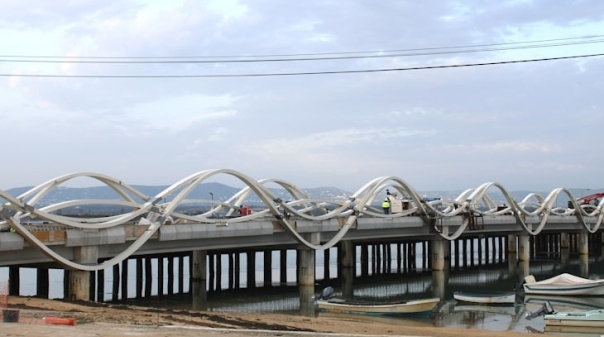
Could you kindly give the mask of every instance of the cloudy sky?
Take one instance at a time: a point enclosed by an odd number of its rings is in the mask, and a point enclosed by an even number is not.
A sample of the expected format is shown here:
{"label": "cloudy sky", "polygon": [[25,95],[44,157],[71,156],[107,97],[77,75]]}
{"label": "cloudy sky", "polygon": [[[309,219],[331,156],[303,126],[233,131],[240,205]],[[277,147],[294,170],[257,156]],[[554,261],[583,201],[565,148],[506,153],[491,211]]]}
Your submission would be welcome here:
{"label": "cloudy sky", "polygon": [[209,169],[231,168],[257,179],[281,178],[303,187],[336,186],[353,192],[375,177],[398,176],[419,190],[467,189],[495,180],[512,190],[548,191],[557,187],[602,188],[602,140],[604,119],[604,56],[592,56],[604,53],[604,2],[599,0],[427,1],[397,0],[318,1],[225,0],[207,1],[3,0],[0,16],[0,111],[2,126],[2,162],[0,189],[38,184],[58,176],[82,171],[103,173],[131,184],[169,185],[193,173]]}

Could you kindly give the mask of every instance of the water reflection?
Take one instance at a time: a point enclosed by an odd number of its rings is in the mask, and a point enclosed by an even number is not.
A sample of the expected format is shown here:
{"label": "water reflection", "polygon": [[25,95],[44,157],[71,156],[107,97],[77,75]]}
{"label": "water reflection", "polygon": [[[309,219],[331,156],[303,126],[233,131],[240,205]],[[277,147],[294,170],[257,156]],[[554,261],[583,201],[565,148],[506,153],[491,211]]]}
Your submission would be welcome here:
{"label": "water reflection", "polygon": [[[358,320],[369,320],[392,324],[466,328],[472,328],[495,331],[535,332],[544,333],[546,327],[542,316],[528,321],[526,314],[540,309],[545,300],[549,300],[557,311],[578,311],[596,308],[604,308],[604,298],[549,297],[523,296],[521,282],[524,276],[531,274],[540,279],[557,275],[564,272],[578,275],[585,270],[585,262],[577,259],[566,264],[548,261],[527,263],[519,261],[515,268],[511,268],[505,263],[498,267],[491,267],[473,270],[418,273],[414,274],[378,275],[372,276],[368,280],[354,279],[353,298],[372,300],[395,300],[431,297],[436,293],[442,298],[431,319],[418,319],[406,317],[390,318],[355,315],[351,318]],[[453,298],[454,291],[472,291],[478,287],[494,291],[506,291],[515,290],[519,291],[519,301],[510,306],[469,305],[456,302]],[[591,261],[590,270],[604,270],[604,261]],[[346,283],[340,287],[336,284],[330,284],[341,294],[344,289],[350,290],[350,284]],[[600,333],[592,334],[581,332],[580,336],[600,337]],[[292,303],[297,299],[297,288],[293,288]],[[227,310],[223,303],[214,310]],[[227,309],[237,311],[242,308],[232,306]],[[604,275],[591,274],[592,278],[604,277]],[[565,336],[576,336],[566,331]],[[259,307],[252,305],[252,310],[256,311]],[[318,313],[323,316],[335,314]],[[315,292],[321,291],[316,287]],[[285,299],[281,294],[280,300]]]}
{"label": "water reflection", "polygon": [[[275,312],[307,315],[315,309],[308,300],[312,295],[313,289],[316,294],[327,286],[335,287],[338,297],[348,293],[352,298],[385,301],[405,300],[432,297],[435,293],[442,299],[430,319],[405,317],[397,318],[374,317],[359,315],[348,317],[357,320],[372,320],[387,324],[466,328],[473,328],[494,331],[507,331],[544,333],[546,327],[542,316],[529,320],[525,318],[527,314],[538,310],[547,299],[557,311],[578,311],[604,307],[604,297],[555,297],[523,296],[520,282],[525,275],[532,274],[538,279],[545,279],[565,272],[576,275],[585,270],[585,262],[575,258],[564,265],[558,261],[520,262],[512,269],[506,262],[496,266],[440,272],[419,272],[407,274],[385,274],[353,279],[350,274],[343,280],[335,280],[308,288],[303,292],[296,286],[230,290],[207,293],[207,310],[226,312]],[[456,302],[453,298],[454,291],[475,291],[479,288],[491,291],[506,291],[517,290],[519,301],[512,306],[493,306],[469,305]],[[164,297],[147,303],[147,305],[182,309],[191,309],[191,296],[186,294],[181,297],[176,296]],[[589,271],[604,271],[604,260],[594,261],[589,262]],[[569,336],[579,336],[600,337],[600,333],[593,334],[581,332],[576,334],[565,331],[560,335]],[[591,278],[604,278],[604,274],[586,275]],[[323,316],[335,314],[318,313]],[[557,333],[548,331],[548,335]],[[135,304],[141,304],[139,299]]]}
{"label": "water reflection", "polygon": [[323,312],[319,312],[318,315],[320,317],[337,318],[365,322],[375,322],[391,326],[399,326],[422,327],[434,327],[433,318],[408,317],[404,316],[399,317],[383,316],[359,315],[341,313]]}

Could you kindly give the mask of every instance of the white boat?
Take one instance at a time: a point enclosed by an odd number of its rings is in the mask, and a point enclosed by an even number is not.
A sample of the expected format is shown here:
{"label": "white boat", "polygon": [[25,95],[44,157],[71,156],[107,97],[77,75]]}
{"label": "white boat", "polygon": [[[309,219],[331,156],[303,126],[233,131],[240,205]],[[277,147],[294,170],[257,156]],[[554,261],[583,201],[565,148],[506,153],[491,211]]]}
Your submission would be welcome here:
{"label": "white boat", "polygon": [[[544,315],[544,319],[546,328],[551,327],[575,327],[598,328],[604,328],[604,309],[598,309],[600,310],[595,310],[576,312],[557,312]],[[604,331],[603,329],[599,331]]]}
{"label": "white boat", "polygon": [[565,296],[545,295],[526,295],[524,298],[525,305],[533,304],[540,305],[547,301],[550,302],[553,307],[558,308],[562,307],[562,308],[574,310],[582,310],[584,311],[604,308],[604,297],[592,296],[571,296],[567,295]]}
{"label": "white boat", "polygon": [[370,315],[393,315],[416,314],[424,314],[431,313],[435,306],[440,302],[440,298],[433,298],[412,300],[396,302],[379,302],[367,301],[349,300],[336,298],[325,300],[317,300],[316,302],[320,311],[336,313],[361,314]]}
{"label": "white boat", "polygon": [[480,304],[515,304],[516,292],[501,292],[483,293],[463,292],[457,291],[459,292],[454,292],[454,299],[461,302],[464,302]]}
{"label": "white boat", "polygon": [[592,295],[599,296],[604,295],[604,279],[596,280],[587,279],[575,276],[567,273],[564,273],[557,276],[541,281],[536,281],[533,275],[529,275],[525,277],[524,290],[526,294],[539,294],[562,295],[570,295],[575,296]]}

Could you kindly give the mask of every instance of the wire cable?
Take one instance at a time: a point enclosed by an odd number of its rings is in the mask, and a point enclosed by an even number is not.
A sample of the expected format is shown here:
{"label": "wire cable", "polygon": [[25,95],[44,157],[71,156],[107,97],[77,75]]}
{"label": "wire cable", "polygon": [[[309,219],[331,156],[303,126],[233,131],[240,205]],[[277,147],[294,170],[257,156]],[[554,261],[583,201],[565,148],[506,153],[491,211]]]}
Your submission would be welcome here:
{"label": "wire cable", "polygon": [[280,73],[235,74],[208,74],[186,75],[70,75],[48,74],[0,74],[0,77],[63,78],[111,78],[115,79],[124,78],[224,78],[247,77],[264,77],[287,76],[318,75],[341,74],[368,73],[422,70],[470,67],[496,65],[538,62],[560,60],[595,57],[604,56],[604,52],[599,54],[577,55],[569,56],[533,59],[518,60],[491,62],[475,63],[452,65],[422,66],[416,67],[376,69],[351,70],[331,71],[302,72]]}
{"label": "wire cable", "polygon": [[298,54],[235,56],[203,56],[153,57],[116,57],[50,56],[0,55],[0,62],[5,63],[70,63],[93,64],[146,64],[150,63],[163,64],[227,63],[285,62],[300,61],[314,61],[381,58],[457,54],[498,51],[531,49],[600,43],[604,42],[604,35],[596,35],[587,37],[554,39],[523,42],[517,42],[450,47],[441,47],[377,51],[367,51],[332,53]]}

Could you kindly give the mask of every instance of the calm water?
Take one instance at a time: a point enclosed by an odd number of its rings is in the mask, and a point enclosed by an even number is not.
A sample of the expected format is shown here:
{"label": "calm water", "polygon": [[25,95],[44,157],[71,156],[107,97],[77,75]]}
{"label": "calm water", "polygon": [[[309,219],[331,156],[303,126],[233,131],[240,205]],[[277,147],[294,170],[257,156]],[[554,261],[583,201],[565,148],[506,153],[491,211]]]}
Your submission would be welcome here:
{"label": "calm water", "polygon": [[[386,318],[356,317],[356,319],[377,320],[386,324],[467,328],[475,328],[494,331],[512,331],[532,333],[544,332],[544,324],[542,316],[531,320],[526,319],[527,313],[539,310],[545,300],[549,300],[556,311],[578,311],[604,307],[604,298],[582,298],[564,297],[560,299],[546,298],[534,298],[519,296],[514,306],[479,306],[463,305],[453,300],[453,292],[460,291],[512,290],[519,285],[519,276],[509,274],[507,261],[496,266],[489,266],[462,271],[450,270],[445,288],[445,296],[432,317],[424,318]],[[238,312],[278,312],[292,314],[297,314],[299,307],[298,289],[295,285],[295,256],[288,254],[288,274],[286,282],[293,285],[267,288],[231,290],[225,290],[208,294],[208,310],[213,311]],[[396,300],[427,297],[433,297],[432,272],[420,272],[410,274],[387,274],[375,275],[365,279],[355,279],[354,297],[365,299]],[[577,259],[573,259],[564,265],[557,261],[531,261],[530,272],[539,280],[566,272],[581,276],[581,267]],[[191,309],[192,301],[188,294],[158,297],[144,300],[128,300],[134,304],[177,309]],[[35,275],[35,269],[21,268],[21,295],[26,296],[36,295]],[[50,270],[50,298],[63,298],[63,272],[59,270]],[[604,278],[604,259],[592,260],[588,261],[589,278]],[[315,287],[316,293],[328,285],[334,287],[338,293],[340,288],[336,281],[325,281]],[[105,270],[106,283],[105,290],[112,290],[112,268]],[[336,275],[337,270],[335,258],[335,254],[331,254],[332,258],[329,262],[331,275]],[[601,336],[601,333],[566,333],[559,334],[565,336]],[[279,281],[278,258],[274,258],[273,279]],[[8,277],[8,268],[0,268],[0,281],[5,281]],[[135,293],[135,277],[131,275],[129,293],[132,297]],[[262,285],[263,273],[259,267],[256,276],[258,284]],[[317,265],[317,278],[322,279],[323,265]],[[185,287],[183,291],[188,292],[188,270],[185,270]],[[228,276],[223,274],[223,289],[227,286]],[[242,265],[242,283],[245,279],[246,268]],[[106,294],[105,298],[109,300],[112,294]],[[135,271],[134,264],[129,269]],[[153,266],[155,276],[157,266]],[[167,279],[163,283],[167,288]],[[318,263],[324,259],[317,258]],[[156,289],[155,281],[152,289]],[[548,331],[548,335],[556,335]]]}

